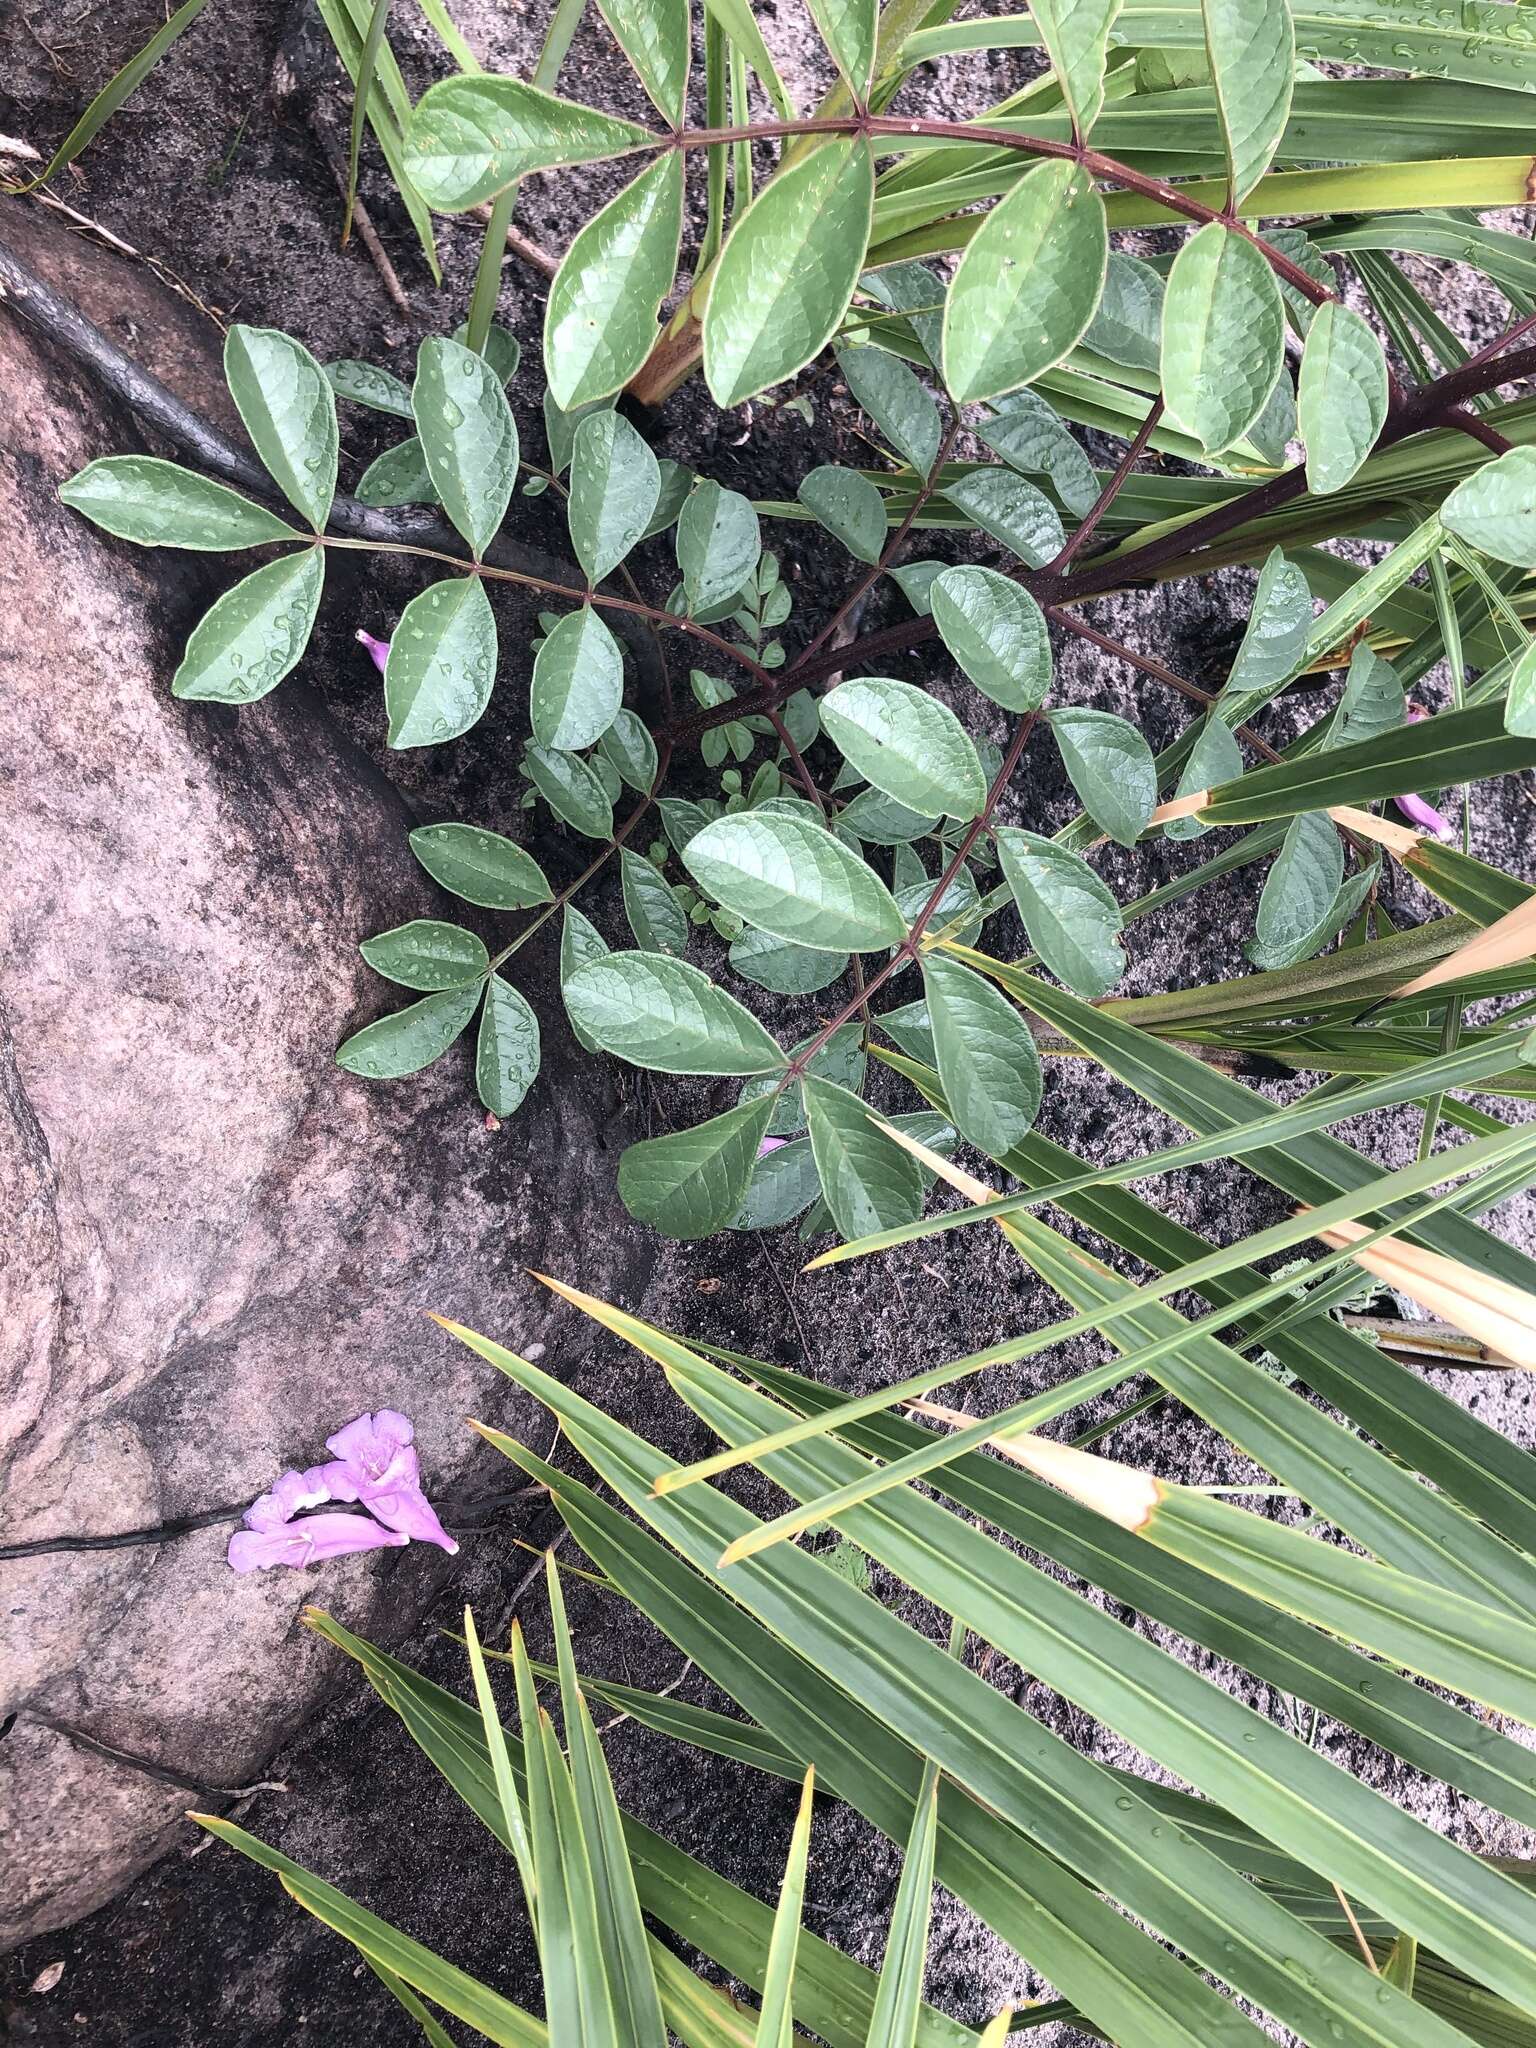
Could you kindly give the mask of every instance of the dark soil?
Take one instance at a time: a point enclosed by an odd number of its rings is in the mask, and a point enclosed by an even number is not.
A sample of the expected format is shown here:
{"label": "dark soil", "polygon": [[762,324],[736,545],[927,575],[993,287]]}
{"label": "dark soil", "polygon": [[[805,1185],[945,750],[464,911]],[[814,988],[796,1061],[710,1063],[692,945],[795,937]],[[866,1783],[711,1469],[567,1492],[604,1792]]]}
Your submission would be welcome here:
{"label": "dark soil", "polygon": [[[227,0],[211,8],[56,189],[222,316],[291,329],[323,358],[360,354],[408,376],[416,340],[463,317],[480,237],[475,223],[440,223],[445,285],[435,291],[373,149],[365,153],[364,199],[411,303],[396,308],[359,241],[338,252],[339,192],[317,132],[344,139],[348,104],[312,18],[281,0]],[[109,1909],[10,1958],[7,1977],[13,2038],[44,2048],[84,2039],[101,2048],[288,2048],[293,2041],[384,2048],[412,2030],[354,1953],[299,1913],[266,1875],[219,1846],[199,1854],[189,1842]],[[537,2006],[537,1986],[514,1884],[474,1822],[415,1752],[388,1711],[347,1678],[334,1705],[271,1769],[287,1787],[240,1804],[245,1824],[500,1989]],[[804,1277],[795,1235],[656,1247],[650,1287],[628,1306],[681,1333],[810,1367],[837,1386],[860,1389],[1051,1319],[1052,1300],[993,1238],[974,1231],[872,1263]],[[357,624],[385,633],[417,582],[407,570],[338,578],[306,677],[423,813],[516,825],[517,692],[504,685],[488,719],[450,754],[387,754],[376,676],[350,639]],[[774,1893],[794,1802],[789,1786],[681,1755],[630,1725],[607,1743],[622,1798],[646,1819],[761,1896]],[[50,152],[93,92],[163,18],[147,0],[17,0],[0,31],[0,129]],[[721,416],[696,381],[648,425],[657,447],[758,498],[786,499],[817,462],[861,459],[853,411],[826,376],[809,379],[814,420],[775,408]],[[1257,880],[1249,873],[1131,931],[1127,994],[1203,982],[1237,971]],[[1099,620],[1199,682],[1218,682],[1235,643],[1252,580],[1241,575],[1103,607]],[[898,1852],[829,1808],[817,1834],[810,1890],[813,1923],[865,1960],[878,1959]],[[927,1995],[954,2016],[978,2023],[1005,1998],[1050,1992],[958,1907],[941,1907]],[[1054,1070],[1041,1127],[1088,1158],[1135,1155],[1170,1135],[1127,1091],[1069,1064]],[[655,1371],[605,1340],[545,1362],[673,1449],[703,1450],[702,1429],[656,1394]],[[571,1611],[587,1669],[654,1686],[676,1675],[676,1654],[620,1611],[573,1586]],[[512,1540],[547,1541],[553,1519],[468,1544],[442,1627],[472,1598],[486,1635],[499,1636],[528,1557]],[[1180,1219],[1229,1239],[1282,1214],[1280,1195],[1249,1176],[1213,1169],[1180,1181]],[[795,630],[807,637],[849,585],[850,563],[816,530],[786,522],[771,532],[796,595]],[[1122,668],[1063,649],[1063,691],[1136,716],[1157,746],[1183,723],[1182,709]],[[1164,1413],[1121,1433],[1115,1450],[1204,1478],[1235,1469],[1194,1418]],[[530,447],[539,441],[541,279],[508,263],[500,314],[524,344],[513,400]],[[586,23],[560,81],[572,96],[639,113],[639,96],[605,31]],[[598,179],[532,180],[518,214],[526,231],[557,253],[591,208]],[[490,62],[525,68],[546,10],[502,11],[478,0],[453,11]],[[1015,815],[1047,831],[1068,815],[1068,792],[1053,748],[1038,746],[1020,779]],[[1498,788],[1478,826],[1485,857],[1531,871],[1524,794]],[[685,1120],[699,1104],[625,1070],[630,1135]],[[1184,868],[1188,855],[1172,847],[1106,859],[1104,875],[1123,899]],[[1020,1673],[998,1668],[998,1682],[1107,1758],[1125,1752]],[[1445,1829],[1482,1846],[1484,1818],[1396,1772],[1393,1789]],[[771,1],[759,10],[799,89],[812,78],[802,22]],[[421,18],[402,7],[397,41],[413,89],[431,76]],[[446,1685],[463,1681],[458,1648],[431,1632],[407,1652]],[[344,481],[390,437],[347,407]],[[966,107],[1023,82],[1023,59],[975,67]],[[544,499],[516,512],[526,537],[565,551]],[[1502,1426],[1529,1439],[1528,1394],[1492,1394]],[[793,1033],[824,1017],[836,991],[774,1021]],[[641,572],[659,598],[670,582],[666,551],[653,544]],[[530,1293],[508,1297],[500,1335],[515,1342]],[[1406,1127],[1379,1121],[1362,1139],[1394,1152]],[[506,607],[504,646],[522,645],[529,614]],[[520,1603],[537,1646],[543,1634],[541,1590]],[[622,928],[611,891],[594,911],[612,937]],[[1012,1394],[1030,1383],[1019,1373],[994,1375],[987,1393]],[[550,856],[557,877],[584,858],[580,842]],[[581,1281],[580,1218],[562,1274]],[[1501,1227],[1529,1240],[1529,1209],[1522,1203]],[[549,1160],[548,1199],[560,1201],[560,1161]],[[1274,1712],[1265,1688],[1232,1682]],[[712,1700],[695,1678],[684,1696]]]}

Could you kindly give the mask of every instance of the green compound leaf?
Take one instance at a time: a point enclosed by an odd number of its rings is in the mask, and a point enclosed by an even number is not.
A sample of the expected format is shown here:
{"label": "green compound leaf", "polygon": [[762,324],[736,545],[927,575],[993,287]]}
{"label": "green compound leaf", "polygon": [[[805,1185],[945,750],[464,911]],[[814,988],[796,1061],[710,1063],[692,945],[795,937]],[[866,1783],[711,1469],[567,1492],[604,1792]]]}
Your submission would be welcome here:
{"label": "green compound leaf", "polygon": [[418,991],[437,992],[479,982],[489,969],[487,950],[477,935],[464,928],[438,920],[418,919],[364,941],[359,949],[367,963],[387,979]]}
{"label": "green compound leaf", "polygon": [[778,813],[742,812],[712,821],[690,839],[681,857],[701,889],[754,926],[799,945],[836,953],[879,949],[901,942],[907,925],[883,882],[820,823]]}
{"label": "green compound leaf", "polygon": [[656,783],[658,759],[654,741],[647,727],[635,712],[621,709],[601,738],[598,749],[626,784],[643,794],[649,793]]}
{"label": "green compound leaf", "polygon": [[1026,390],[1013,393],[1001,402],[995,417],[977,428],[978,438],[1012,468],[1028,475],[1047,476],[1067,509],[1081,517],[1091,509],[1099,493],[1099,478],[1063,420],[1037,392]]}
{"label": "green compound leaf", "polygon": [[318,546],[286,556],[252,573],[218,599],[194,629],[172,683],[172,694],[181,698],[240,704],[261,699],[290,673],[305,650],[317,615],[324,579],[324,554]]}
{"label": "green compound leaf", "polygon": [[1245,633],[1222,693],[1224,699],[1238,699],[1255,694],[1270,696],[1296,673],[1304,659],[1313,618],[1312,596],[1303,571],[1277,548],[1272,549],[1262,567]]}
{"label": "green compound leaf", "polygon": [[1296,54],[1294,30],[1288,0],[1201,0],[1206,48],[1226,151],[1234,210],[1266,173],[1285,130],[1291,106]]}
{"label": "green compound leaf", "polygon": [[563,986],[568,1014],[601,1048],[636,1065],[673,1074],[745,1075],[771,1071],[786,1063],[779,1046],[750,1012],[695,967],[667,955],[645,952],[610,953],[575,970]]}
{"label": "green compound leaf", "polygon": [[659,111],[671,126],[680,126],[684,118],[691,47],[688,0],[598,0],[601,13]]}
{"label": "green compound leaf", "polygon": [[879,561],[888,535],[884,498],[876,485],[859,472],[834,465],[822,465],[804,476],[797,495],[816,520],[859,560],[871,565]]}
{"label": "green compound leaf", "polygon": [[1017,828],[998,827],[995,841],[1004,877],[1016,903],[1030,945],[1053,974],[1084,999],[1096,1002],[1118,982],[1126,966],[1119,940],[1124,918],[1115,897],[1085,860],[1055,842]]}
{"label": "green compound leaf", "polygon": [[640,434],[616,412],[607,411],[584,418],[576,429],[570,475],[569,529],[576,555],[591,584],[599,585],[624,559],[647,531],[661,494],[661,473],[658,461]]}
{"label": "green compound leaf", "polygon": [[922,1210],[924,1178],[917,1160],[879,1130],[864,1102],[837,1084],[808,1074],[802,1084],[810,1141],[826,1204],[841,1236],[850,1239],[914,1220]]}
{"label": "green compound leaf", "polygon": [[1349,482],[1373,448],[1384,423],[1388,404],[1388,370],[1380,342],[1362,316],[1335,300],[1317,309],[1307,334],[1297,388],[1297,419],[1306,451],[1308,489],[1315,494],[1331,494]]}
{"label": "green compound leaf", "polygon": [[[574,972],[589,962],[606,957],[610,950],[605,940],[583,913],[567,902],[564,911],[559,957],[559,973],[563,1000],[565,988]],[[584,1051],[592,1054],[599,1050],[597,1041],[571,1019],[573,1034]]]}
{"label": "green compound leaf", "polygon": [[546,636],[535,658],[530,695],[530,717],[535,739],[543,746],[569,751],[590,747],[607,730],[620,706],[623,688],[622,654],[613,635],[594,608],[588,605],[561,617]]}
{"label": "green compound leaf", "polygon": [[430,995],[361,1029],[342,1044],[335,1057],[337,1065],[366,1078],[400,1079],[423,1070],[451,1046],[466,1028],[480,1000],[479,984],[471,987]]}
{"label": "green compound leaf", "polygon": [[1168,276],[1162,330],[1161,375],[1169,416],[1214,456],[1241,438],[1261,415],[1277,382],[1283,363],[1285,319],[1279,288],[1264,256],[1244,236],[1213,221],[1197,231],[1180,249]]}
{"label": "green compound leaf", "polygon": [[1036,0],[1029,10],[1036,22],[1078,135],[1085,141],[1103,105],[1109,34],[1122,0]]}
{"label": "green compound leaf", "polygon": [[868,245],[874,194],[873,158],[867,142],[861,140],[828,142],[778,172],[733,227],[714,271],[702,327],[706,381],[718,405],[729,409],[791,376],[813,359],[835,332],[851,300]]}
{"label": "green compound leaf", "polygon": [[298,540],[303,537],[284,521],[225,486],[163,459],[150,457],[111,457],[95,460],[59,487],[60,500],[115,537],[143,546],[173,546],[195,551],[231,551],[275,541]]}
{"label": "green compound leaf", "polygon": [[487,983],[476,1048],[476,1088],[482,1104],[498,1118],[512,1115],[520,1105],[537,1077],[542,1060],[539,1020],[521,993],[498,974],[491,974]]}
{"label": "green compound leaf", "polygon": [[679,1240],[696,1240],[726,1227],[742,1210],[773,1108],[771,1096],[746,1101],[692,1129],[637,1143],[626,1149],[618,1165],[618,1191],[627,1209],[637,1220]]}
{"label": "green compound leaf", "polygon": [[1524,568],[1536,567],[1536,447],[1516,447],[1494,459],[1458,485],[1444,501],[1440,517],[1447,530],[1495,560]]}
{"label": "green compound leaf", "polygon": [[1044,493],[1007,468],[992,467],[975,470],[944,490],[944,495],[967,519],[1032,567],[1042,567],[1059,553],[1065,544],[1065,533],[1058,511]]}
{"label": "green compound leaf", "polygon": [[699,483],[685,503],[677,520],[676,555],[691,613],[701,614],[739,593],[757,566],[761,545],[758,515],[748,499],[707,479]]}
{"label": "green compound leaf", "polygon": [[1125,846],[1135,845],[1157,801],[1157,774],[1151,751],[1139,730],[1114,714],[1076,707],[1064,707],[1045,714],[1060,747],[1071,783],[1088,816],[1110,837]]}
{"label": "green compound leaf", "polygon": [[1038,709],[1049,692],[1052,676],[1051,651],[1045,617],[1034,600],[1011,579],[979,566],[964,565],[943,570],[928,590],[931,612],[945,645],[968,679],[991,700],[1014,712]]}
{"label": "green compound leaf", "polygon": [[339,359],[323,366],[323,373],[337,396],[379,412],[413,421],[409,387],[391,373],[375,365],[356,359]]}
{"label": "green compound leaf", "polygon": [[882,348],[867,346],[840,349],[837,353],[838,366],[854,398],[894,448],[919,476],[926,476],[937,457],[942,437],[941,420],[933,398],[906,363]]}
{"label": "green compound leaf", "polygon": [[525,751],[522,764],[535,789],[558,818],[586,837],[605,841],[613,835],[612,804],[603,783],[592,767],[577,754],[530,744]]}
{"label": "green compound leaf", "polygon": [[[1219,716],[1209,716],[1203,723],[1174,792],[1175,797],[1185,797],[1241,777],[1244,767],[1242,751],[1229,726]],[[1209,828],[1196,817],[1186,816],[1171,820],[1163,827],[1165,837],[1177,840],[1201,837]]]}
{"label": "green compound leaf", "polygon": [[411,400],[427,469],[448,517],[479,559],[499,528],[517,480],[519,453],[518,433],[501,380],[486,359],[458,343],[442,337],[430,337],[421,344]]}
{"label": "green compound leaf", "polygon": [[684,181],[682,152],[669,152],[642,172],[581,229],[572,242],[550,287],[544,330],[544,361],[550,391],[562,410],[569,411],[618,392],[642,366],[656,341],[658,309],[675,276],[682,223]]}
{"label": "green compound leaf", "polygon": [[283,333],[236,324],[228,332],[224,352],[225,379],[258,456],[288,499],[317,532],[324,529],[336,488],[339,440],[334,393],[320,365],[306,348]]}
{"label": "green compound leaf", "polygon": [[395,749],[441,743],[460,735],[481,717],[494,687],[497,659],[497,633],[490,603],[478,577],[447,577],[409,601],[391,638],[384,679],[385,702],[389,720],[388,744]]}
{"label": "green compound leaf", "polygon": [[1257,913],[1255,940],[1244,950],[1259,968],[1295,964],[1298,949],[1328,919],[1343,880],[1344,854],[1338,831],[1325,812],[1311,812],[1294,817],[1264,884]]}
{"label": "green compound leaf", "polygon": [[867,96],[875,64],[878,26],[878,0],[808,0],[810,11],[823,40],[858,103],[862,105]]}
{"label": "green compound leaf", "polygon": [[427,468],[425,454],[419,436],[413,435],[406,440],[383,452],[370,463],[359,480],[356,492],[359,501],[367,505],[388,508],[402,505],[438,502],[438,495]]}
{"label": "green compound leaf", "polygon": [[820,706],[823,729],[849,762],[867,781],[916,814],[919,828],[925,817],[943,813],[963,822],[977,815],[986,799],[986,780],[975,746],[952,711],[916,685],[894,679],[862,677],[843,683],[824,698]]}
{"label": "green compound leaf", "polygon": [[1034,1038],[1023,1016],[999,989],[969,968],[940,954],[929,954],[922,960],[923,980],[938,1067],[951,1115],[962,1137],[992,1157],[1002,1158],[1029,1133],[1038,1114],[1043,1086],[1040,1061]]}
{"label": "green compound leaf", "polygon": [[410,184],[429,205],[441,211],[463,211],[489,199],[529,172],[616,156],[656,140],[645,129],[560,98],[513,77],[479,73],[451,78],[429,88],[415,107],[406,130],[404,160]]}
{"label": "green compound leaf", "polygon": [[551,887],[536,861],[523,848],[501,835],[456,822],[418,827],[409,834],[410,847],[420,864],[440,885],[461,899],[484,907],[502,910],[527,908],[553,899]]}
{"label": "green compound leaf", "polygon": [[670,885],[651,860],[624,847],[620,850],[623,900],[626,916],[637,945],[645,951],[681,957],[686,952],[691,927]]}
{"label": "green compound leaf", "polygon": [[1071,352],[1091,320],[1103,287],[1108,251],[1107,221],[1103,202],[1088,171],[1068,161],[1051,161],[1030,170],[994,208],[966,246],[948,295],[943,325],[943,369],[946,386],[959,404],[996,396],[1033,381]]}

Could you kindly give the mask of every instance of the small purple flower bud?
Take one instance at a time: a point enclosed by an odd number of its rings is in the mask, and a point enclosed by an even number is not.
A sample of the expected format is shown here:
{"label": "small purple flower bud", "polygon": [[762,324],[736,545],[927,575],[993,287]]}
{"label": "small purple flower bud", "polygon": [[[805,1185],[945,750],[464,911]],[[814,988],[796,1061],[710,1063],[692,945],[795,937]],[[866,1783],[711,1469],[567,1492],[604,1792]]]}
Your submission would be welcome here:
{"label": "small purple flower bud", "polygon": [[354,637],[367,651],[381,675],[385,672],[390,649],[390,641],[379,639],[362,629],[358,629]]}
{"label": "small purple flower bud", "polygon": [[[1410,822],[1442,843],[1447,843],[1457,838],[1456,828],[1440,812],[1419,796],[1412,794],[1406,794],[1392,798],[1393,802]],[[1410,702],[1407,708],[1408,723],[1416,723],[1428,716],[1420,705]]]}

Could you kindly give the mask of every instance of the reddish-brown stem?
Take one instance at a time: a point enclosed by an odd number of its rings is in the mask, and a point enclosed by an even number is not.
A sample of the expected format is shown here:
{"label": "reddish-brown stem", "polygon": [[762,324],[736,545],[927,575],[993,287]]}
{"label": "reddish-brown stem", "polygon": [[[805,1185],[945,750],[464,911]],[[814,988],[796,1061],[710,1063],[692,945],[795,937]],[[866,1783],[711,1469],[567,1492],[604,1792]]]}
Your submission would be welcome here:
{"label": "reddish-brown stem", "polygon": [[1163,414],[1164,400],[1160,393],[1152,405],[1119,464],[1078,527],[1055,558],[1046,567],[1048,572],[1058,574],[1064,571],[1095,531],[1129,477]]}
{"label": "reddish-brown stem", "polygon": [[1023,716],[980,810],[969,826],[903,941],[855,999],[844,1006],[788,1065],[780,1082],[781,1088],[804,1074],[810,1061],[832,1037],[906,961],[916,958],[922,935],[979,837],[987,829],[998,804],[1016,770],[1039,713],[1032,710]]}
{"label": "reddish-brown stem", "polygon": [[[1096,629],[1074,613],[1058,606],[1047,607],[1047,616],[1066,631],[1096,646],[1111,657],[1124,661],[1188,699],[1208,709],[1216,702],[1215,696],[1170,669],[1154,657],[1142,654]],[[1281,755],[1247,725],[1241,725],[1234,729],[1267,761],[1278,762]]]}
{"label": "reddish-brown stem", "polygon": [[1467,357],[1460,367],[1464,369],[1477,367],[1498,357],[1517,340],[1536,328],[1536,313],[1532,313],[1512,325],[1484,347]]}

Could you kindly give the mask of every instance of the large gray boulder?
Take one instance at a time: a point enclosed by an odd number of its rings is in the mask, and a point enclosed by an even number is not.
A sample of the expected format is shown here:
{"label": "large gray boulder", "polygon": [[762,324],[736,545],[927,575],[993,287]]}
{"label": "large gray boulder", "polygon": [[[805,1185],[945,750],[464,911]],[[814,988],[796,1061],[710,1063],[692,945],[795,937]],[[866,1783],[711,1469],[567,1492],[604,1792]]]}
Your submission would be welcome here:
{"label": "large gray boulder", "polygon": [[[10,517],[0,564],[0,669],[8,679],[0,770],[0,1202],[0,1545],[118,1534],[253,1498],[286,1466],[324,1458],[324,1438],[358,1411],[387,1405],[415,1414],[428,1485],[449,1497],[476,1488],[466,1414],[508,1415],[511,1389],[422,1317],[435,1309],[505,1334],[515,1275],[558,1257],[556,1209],[588,1218],[587,1284],[622,1294],[631,1254],[597,1129],[612,1116],[599,1063],[567,1072],[548,973],[518,976],[549,1024],[545,1075],[519,1117],[493,1132],[476,1106],[462,1048],[414,1082],[366,1085],[333,1067],[336,1042],[382,1003],[383,987],[357,957],[358,939],[414,915],[446,911],[408,853],[406,804],[298,681],[245,711],[174,702],[167,684],[187,630],[231,567],[111,542],[57,502],[57,485],[94,454],[143,446],[142,431],[0,310],[0,411],[10,424],[0,466]],[[167,1542],[0,1560],[5,1625],[0,1744],[0,1942],[65,1924],[110,1897],[162,1849],[193,1784],[247,1783],[310,1712],[339,1667],[297,1622],[311,1598],[373,1637],[398,1638],[455,1567],[424,1546],[237,1578],[223,1564],[228,1528],[207,1528]],[[12,203],[6,233],[193,404],[218,413],[216,337],[145,272],[28,229]],[[167,1770],[158,1778],[86,1747],[66,1729]],[[545,1339],[542,1307],[513,1336]]]}

